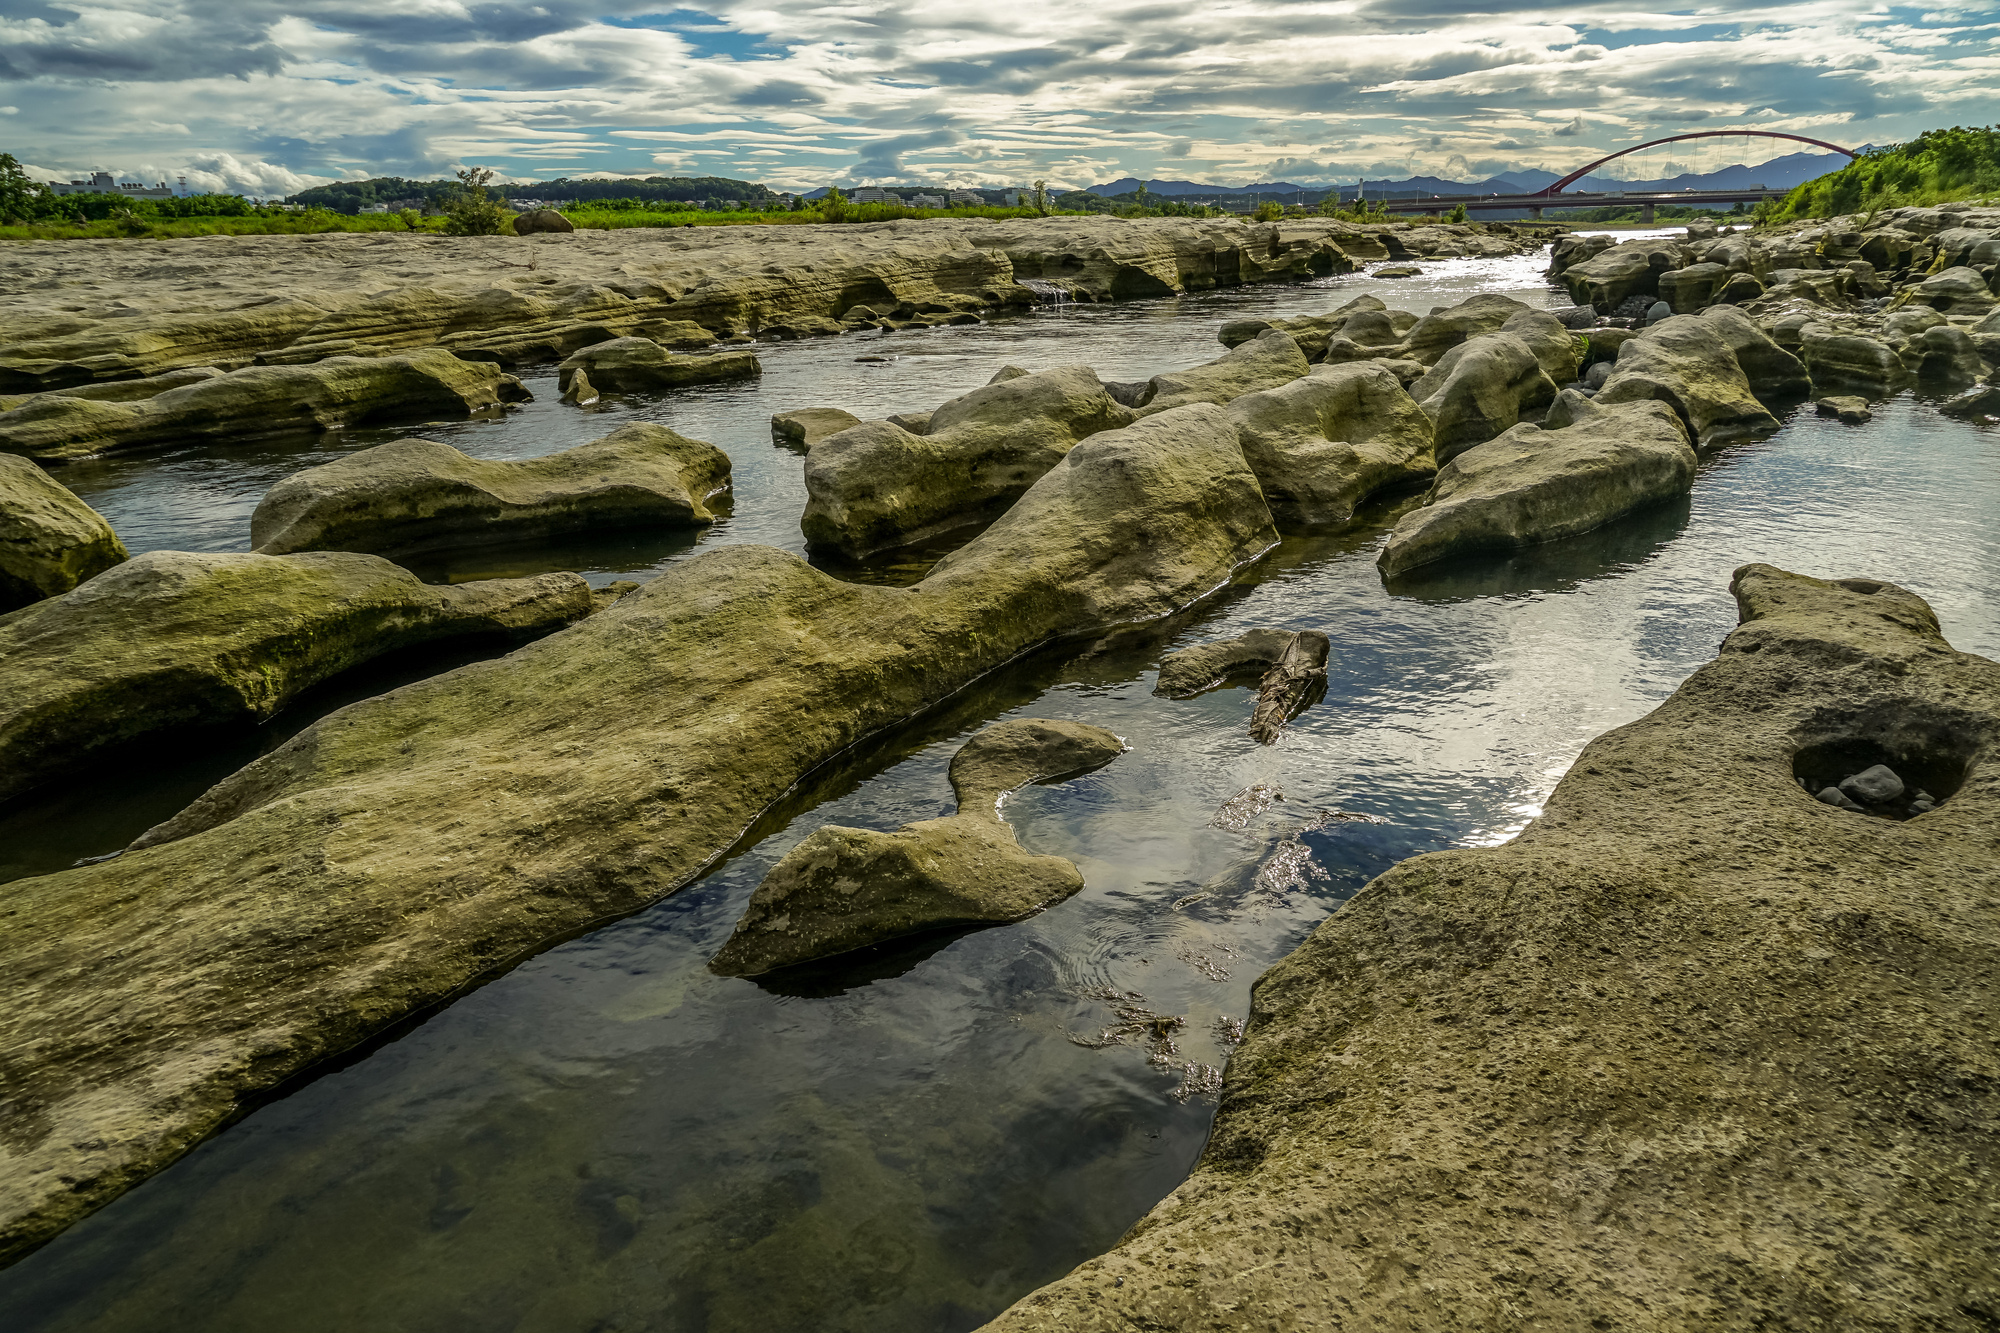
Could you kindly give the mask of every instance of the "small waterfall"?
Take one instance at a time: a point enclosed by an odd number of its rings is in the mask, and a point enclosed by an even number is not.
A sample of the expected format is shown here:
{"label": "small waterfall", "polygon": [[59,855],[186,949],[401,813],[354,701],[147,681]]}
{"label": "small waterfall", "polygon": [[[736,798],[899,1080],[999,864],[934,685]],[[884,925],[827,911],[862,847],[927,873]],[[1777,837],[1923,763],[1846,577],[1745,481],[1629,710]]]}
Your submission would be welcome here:
{"label": "small waterfall", "polygon": [[1018,284],[1036,293],[1040,300],[1041,304],[1059,307],[1073,303],[1069,289],[1055,282],[1043,279],[1029,278],[1018,278]]}

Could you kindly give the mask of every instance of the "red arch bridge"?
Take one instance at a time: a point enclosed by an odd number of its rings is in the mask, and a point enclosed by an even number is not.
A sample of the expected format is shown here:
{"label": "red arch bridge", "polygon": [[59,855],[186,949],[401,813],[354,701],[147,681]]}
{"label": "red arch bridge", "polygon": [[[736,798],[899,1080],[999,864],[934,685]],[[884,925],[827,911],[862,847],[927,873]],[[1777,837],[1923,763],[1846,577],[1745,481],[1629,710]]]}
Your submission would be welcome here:
{"label": "red arch bridge", "polygon": [[1665,204],[1688,206],[1747,203],[1783,198],[1792,187],[1747,186],[1735,189],[1667,191],[1567,191],[1569,186],[1610,161],[1661,144],[1717,137],[1751,137],[1789,140],[1818,147],[1853,158],[1856,152],[1824,141],[1784,132],[1753,130],[1722,130],[1675,135],[1639,144],[1593,161],[1535,192],[1512,195],[1434,195],[1385,198],[1377,202],[1390,213],[1423,214],[1446,211],[1462,203],[1468,211],[1526,210],[1533,219],[1542,217],[1543,209],[1639,205],[1644,222],[1654,222],[1656,207]]}

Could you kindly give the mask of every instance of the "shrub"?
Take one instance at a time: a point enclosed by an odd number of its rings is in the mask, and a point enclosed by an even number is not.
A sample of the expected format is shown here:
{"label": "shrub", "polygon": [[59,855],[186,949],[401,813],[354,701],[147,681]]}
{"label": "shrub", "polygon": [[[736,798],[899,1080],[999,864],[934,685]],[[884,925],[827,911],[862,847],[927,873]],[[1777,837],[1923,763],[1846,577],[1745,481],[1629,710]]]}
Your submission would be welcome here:
{"label": "shrub", "polygon": [[498,235],[511,217],[508,211],[501,203],[488,198],[488,187],[496,174],[488,168],[467,167],[454,173],[459,182],[459,188],[447,204],[445,230],[452,235]]}

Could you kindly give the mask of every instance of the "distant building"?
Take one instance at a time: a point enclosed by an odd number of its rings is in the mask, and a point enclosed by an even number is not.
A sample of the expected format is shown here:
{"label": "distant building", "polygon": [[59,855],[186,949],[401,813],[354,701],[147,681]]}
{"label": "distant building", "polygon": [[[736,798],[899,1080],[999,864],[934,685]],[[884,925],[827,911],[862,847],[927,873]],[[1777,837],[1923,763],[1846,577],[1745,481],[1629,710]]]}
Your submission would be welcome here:
{"label": "distant building", "polygon": [[931,194],[915,194],[909,197],[909,207],[923,209],[944,209],[947,203],[944,196]]}
{"label": "distant building", "polygon": [[900,205],[904,202],[901,196],[877,187],[862,187],[853,191],[850,197],[852,203],[876,203]]}
{"label": "distant building", "polygon": [[90,194],[115,194],[137,199],[165,199],[175,197],[175,190],[163,182],[150,187],[137,183],[118,183],[110,172],[99,171],[94,173],[88,181],[50,182],[49,187],[55,195]]}
{"label": "distant building", "polygon": [[1024,196],[1024,190],[1013,188],[1002,191],[1000,197],[1002,205],[1012,207],[1020,205]]}
{"label": "distant building", "polygon": [[946,198],[950,206],[979,206],[985,202],[984,197],[976,191],[968,190],[954,190],[947,193]]}

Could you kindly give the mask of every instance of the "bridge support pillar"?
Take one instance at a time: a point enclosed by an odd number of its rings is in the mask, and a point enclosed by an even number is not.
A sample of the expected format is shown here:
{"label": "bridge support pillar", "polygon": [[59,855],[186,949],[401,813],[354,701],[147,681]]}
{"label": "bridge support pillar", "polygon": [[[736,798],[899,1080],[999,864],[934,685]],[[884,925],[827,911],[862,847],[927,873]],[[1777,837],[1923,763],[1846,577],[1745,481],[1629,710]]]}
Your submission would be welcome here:
{"label": "bridge support pillar", "polygon": [[1656,207],[1654,203],[1648,202],[1642,206],[1642,222],[1646,224],[1653,224],[1656,220]]}
{"label": "bridge support pillar", "polygon": [[1542,220],[1543,216],[1543,208],[1540,206],[1530,206],[1529,211],[1531,220]]}

